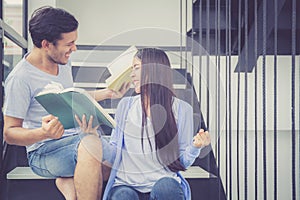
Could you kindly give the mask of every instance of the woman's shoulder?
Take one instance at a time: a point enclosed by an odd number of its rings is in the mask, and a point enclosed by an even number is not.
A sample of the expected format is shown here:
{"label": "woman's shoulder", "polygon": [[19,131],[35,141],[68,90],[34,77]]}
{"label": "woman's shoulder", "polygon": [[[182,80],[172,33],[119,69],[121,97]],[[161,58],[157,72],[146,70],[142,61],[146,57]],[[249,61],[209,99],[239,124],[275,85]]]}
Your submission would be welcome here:
{"label": "woman's shoulder", "polygon": [[174,97],[173,102],[173,106],[174,106],[178,108],[179,106],[184,109],[192,109],[192,106],[188,103],[187,102],[176,97]]}
{"label": "woman's shoulder", "polygon": [[183,120],[184,119],[188,116],[192,116],[193,114],[193,109],[191,105],[184,101],[178,98],[174,97],[173,101],[172,110],[173,108],[174,117],[179,120]]}
{"label": "woman's shoulder", "polygon": [[120,106],[124,107],[125,106],[129,105],[129,103],[133,102],[139,99],[140,97],[140,95],[135,95],[137,96],[130,96],[124,97],[120,100],[119,105]]}

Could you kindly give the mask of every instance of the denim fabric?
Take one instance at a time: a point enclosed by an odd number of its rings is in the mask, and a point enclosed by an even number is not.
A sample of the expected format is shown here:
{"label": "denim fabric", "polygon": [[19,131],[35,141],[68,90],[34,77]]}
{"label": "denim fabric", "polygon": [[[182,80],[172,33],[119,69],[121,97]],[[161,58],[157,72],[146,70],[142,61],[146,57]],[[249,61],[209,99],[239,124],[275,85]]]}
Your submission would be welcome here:
{"label": "denim fabric", "polygon": [[125,186],[125,185],[113,187],[110,191],[108,195],[108,199],[111,200],[120,200],[118,199],[127,200],[184,200],[185,198],[183,191],[179,183],[174,178],[170,178],[168,177],[166,178],[162,178],[157,181],[153,187],[151,192],[149,193],[142,193],[134,189],[129,186]]}
{"label": "denim fabric", "polygon": [[113,164],[113,159],[112,154],[113,148],[112,150],[110,143],[109,145],[109,141],[105,138],[103,137],[99,138],[101,139],[102,146],[103,160],[108,161],[108,163]]}
{"label": "denim fabric", "polygon": [[132,188],[131,187],[122,185],[123,186],[117,186],[112,188],[110,191],[108,195],[108,200],[121,200],[119,199],[126,200],[138,200],[139,198],[138,191],[137,191]]}
{"label": "denim fabric", "polygon": [[[60,139],[48,141],[43,145],[37,149],[28,153],[28,157],[29,165],[34,172],[39,175],[45,177],[55,178],[60,177],[72,177],[74,174],[75,168],[77,161],[77,151],[79,144],[83,137],[88,134],[77,134],[73,135],[60,138]],[[107,143],[103,142],[103,160],[107,160],[110,156],[110,152],[109,148],[106,148]]]}
{"label": "denim fabric", "polygon": [[83,136],[84,135],[74,135],[66,137],[61,138],[57,140],[53,140],[45,142],[45,144],[33,151],[28,153],[29,165],[35,173],[41,176],[54,178],[61,177],[73,177],[75,168],[77,161],[77,149],[80,142]]}
{"label": "denim fabric", "polygon": [[150,195],[150,199],[153,200],[184,200],[185,198],[185,196],[182,188],[179,182],[172,178],[163,178],[159,180],[158,180],[153,187],[151,192]]}

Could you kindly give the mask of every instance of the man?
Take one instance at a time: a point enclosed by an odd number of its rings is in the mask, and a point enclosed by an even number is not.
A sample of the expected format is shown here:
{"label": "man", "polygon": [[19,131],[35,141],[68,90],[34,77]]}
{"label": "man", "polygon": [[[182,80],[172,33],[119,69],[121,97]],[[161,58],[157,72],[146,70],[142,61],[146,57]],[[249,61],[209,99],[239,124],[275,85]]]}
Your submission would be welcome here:
{"label": "man", "polygon": [[[97,136],[89,134],[82,134],[80,130],[76,129],[65,130],[57,117],[48,114],[44,108],[33,98],[48,85],[54,83],[60,83],[64,88],[73,87],[73,82],[71,70],[71,65],[69,59],[72,52],[76,50],[76,45],[78,22],[73,16],[64,10],[50,7],[43,7],[36,10],[31,17],[29,24],[29,29],[34,46],[31,52],[25,55],[23,59],[18,63],[6,79],[5,86],[4,125],[4,137],[7,143],[10,144],[26,146],[29,164],[33,171],[42,176],[56,178],[56,184],[59,189],[68,200],[75,199],[100,199],[102,190],[102,144]],[[92,94],[97,101],[122,95],[125,91],[118,93],[107,89],[93,91]]]}

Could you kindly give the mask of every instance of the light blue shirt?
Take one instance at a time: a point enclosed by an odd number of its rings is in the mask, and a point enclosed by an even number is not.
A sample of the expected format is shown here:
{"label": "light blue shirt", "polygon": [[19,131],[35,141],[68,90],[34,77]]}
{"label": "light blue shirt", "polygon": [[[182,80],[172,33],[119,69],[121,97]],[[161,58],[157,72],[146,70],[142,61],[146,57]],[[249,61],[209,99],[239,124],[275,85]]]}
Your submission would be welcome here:
{"label": "light blue shirt", "polygon": [[[133,97],[127,97],[122,99],[118,105],[115,117],[117,124],[116,128],[113,130],[110,141],[112,154],[112,158],[111,162],[113,163],[112,169],[103,197],[104,200],[106,200],[109,192],[115,183],[118,172],[122,164],[123,160],[123,156],[122,152],[126,149],[125,135],[126,125],[128,123],[129,117],[128,117],[132,107],[135,101],[140,101],[140,95]],[[199,156],[200,152],[200,148],[197,148],[192,145],[193,131],[193,110],[191,106],[187,103],[176,98],[175,97],[173,105],[174,115],[177,120],[178,134],[178,138],[180,157],[180,161],[182,165],[186,168],[192,165],[195,159]],[[185,179],[181,176],[180,172],[176,173],[176,174],[179,179],[185,195],[186,199],[189,200],[191,199],[191,193],[189,185]],[[127,168],[132,167],[135,163],[127,163]],[[145,173],[142,168],[140,173]],[[137,132],[141,130],[139,129]],[[139,189],[143,190],[142,188]]]}
{"label": "light blue shirt", "polygon": [[[45,86],[54,82],[61,84],[63,88],[67,88],[73,86],[72,70],[70,62],[65,65],[59,65],[58,75],[52,75],[42,71],[29,63],[25,58],[28,54],[14,67],[14,68],[8,76],[5,82],[5,92],[4,115],[12,117],[23,119],[23,128],[33,129],[41,127],[42,123],[42,117],[48,115],[48,112],[38,103],[34,97],[41,91],[43,90]],[[33,150],[41,146],[43,142],[39,142],[34,144],[26,147],[28,152]],[[75,131],[73,130],[69,130],[64,133],[69,134]]]}

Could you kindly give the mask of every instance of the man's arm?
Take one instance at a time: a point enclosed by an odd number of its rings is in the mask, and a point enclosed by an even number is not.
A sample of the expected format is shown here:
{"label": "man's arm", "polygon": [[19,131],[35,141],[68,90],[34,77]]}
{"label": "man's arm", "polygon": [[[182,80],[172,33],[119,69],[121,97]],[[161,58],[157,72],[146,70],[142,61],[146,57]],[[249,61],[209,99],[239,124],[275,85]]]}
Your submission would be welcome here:
{"label": "man's arm", "polygon": [[113,95],[113,91],[109,89],[100,89],[96,90],[88,91],[89,94],[97,101],[99,101],[107,99],[111,99]]}
{"label": "man's arm", "polygon": [[120,90],[118,91],[114,91],[110,89],[106,88],[105,89],[101,89],[90,91],[88,91],[91,96],[97,101],[99,101],[107,99],[115,99],[123,97],[123,96],[128,90],[130,86],[130,83],[126,84],[123,84]]}
{"label": "man's arm", "polygon": [[4,137],[5,141],[9,144],[24,146],[30,145],[42,140],[50,138],[53,139],[57,139],[61,137],[64,132],[63,126],[62,125],[57,118],[51,115],[49,115],[42,118],[42,127],[34,129],[30,129],[22,128],[23,119],[8,116],[4,116]]}

